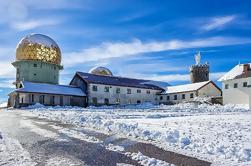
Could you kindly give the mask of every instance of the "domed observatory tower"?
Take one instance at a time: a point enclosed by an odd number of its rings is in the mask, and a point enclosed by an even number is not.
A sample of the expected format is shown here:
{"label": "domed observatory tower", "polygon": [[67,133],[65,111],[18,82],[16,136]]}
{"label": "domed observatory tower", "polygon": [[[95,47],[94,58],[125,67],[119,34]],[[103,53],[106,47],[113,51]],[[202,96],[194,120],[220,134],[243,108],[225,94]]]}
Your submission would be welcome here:
{"label": "domed observatory tower", "polygon": [[57,84],[59,83],[59,71],[63,69],[61,65],[61,52],[59,47],[55,41],[49,37],[45,35],[41,34],[30,34],[25,37],[21,40],[17,46],[16,51],[16,61],[11,64],[16,68],[16,87],[18,88],[20,81],[25,81],[42,83]]}
{"label": "domed observatory tower", "polygon": [[200,64],[201,56],[199,51],[195,56],[195,60],[196,64],[191,66],[190,67],[190,78],[192,83],[202,82],[210,80],[209,79],[209,64],[207,62],[204,64]]}

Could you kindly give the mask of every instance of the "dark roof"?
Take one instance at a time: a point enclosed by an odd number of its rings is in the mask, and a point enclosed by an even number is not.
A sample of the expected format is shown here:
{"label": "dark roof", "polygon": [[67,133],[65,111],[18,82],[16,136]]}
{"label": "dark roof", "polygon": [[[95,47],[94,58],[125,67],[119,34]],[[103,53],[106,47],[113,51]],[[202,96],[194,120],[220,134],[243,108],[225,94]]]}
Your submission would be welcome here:
{"label": "dark roof", "polygon": [[78,96],[86,96],[86,94],[79,88],[74,86],[66,85],[46,84],[48,83],[37,83],[24,81],[24,82],[20,83],[22,84],[22,87],[18,89],[15,90],[15,92],[19,92],[34,93],[41,93],[50,94],[61,95]]}
{"label": "dark roof", "polygon": [[82,72],[78,72],[75,74],[81,77],[85,82],[90,83],[101,84],[118,86],[122,86],[140,88],[150,89],[159,90],[165,90],[159,86],[155,85],[154,86],[154,81],[148,80],[137,79],[129,78],[114,76],[110,76],[98,75]]}

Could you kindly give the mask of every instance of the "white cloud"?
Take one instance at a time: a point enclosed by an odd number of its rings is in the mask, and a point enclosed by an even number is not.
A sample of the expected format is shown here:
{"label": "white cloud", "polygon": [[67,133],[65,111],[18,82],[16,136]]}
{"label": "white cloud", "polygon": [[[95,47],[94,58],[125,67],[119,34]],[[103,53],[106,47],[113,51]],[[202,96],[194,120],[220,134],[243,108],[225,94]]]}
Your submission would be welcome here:
{"label": "white cloud", "polygon": [[[0,83],[0,87],[3,88],[15,88],[14,84],[13,86],[14,79],[10,79],[8,80],[1,80]],[[0,95],[0,97],[1,97],[1,96]]]}
{"label": "white cloud", "polygon": [[[116,58],[136,55],[138,54],[156,52],[172,50],[177,50],[181,49],[194,48],[208,47],[223,46],[240,44],[251,43],[251,38],[245,38],[223,37],[211,37],[213,38],[208,38],[193,40],[173,40],[161,42],[157,41],[147,42],[145,43],[140,40],[136,39],[131,42],[125,43],[127,42],[119,42],[115,43],[109,42],[105,42],[100,45],[93,47],[85,49],[79,52],[66,53],[63,60],[63,64],[67,66],[71,66],[77,64],[93,61],[97,61],[112,58]],[[70,57],[75,57],[70,60],[67,59]]]}
{"label": "white cloud", "polygon": [[201,29],[207,31],[213,30],[216,29],[222,28],[228,24],[229,24],[235,20],[236,18],[236,16],[235,15],[231,15],[229,16],[215,17],[210,19],[209,22],[204,25],[201,26]]}
{"label": "white cloud", "polygon": [[0,61],[0,66],[1,68],[0,73],[0,77],[5,78],[14,78],[15,74],[15,68],[9,63],[11,62],[6,61],[2,61],[1,63]]}
{"label": "white cloud", "polygon": [[21,21],[13,22],[11,23],[11,27],[17,30],[21,31],[34,29],[40,27],[47,26],[51,26],[56,25],[60,23],[60,21],[56,20],[58,21],[52,20],[27,20],[25,21]]}

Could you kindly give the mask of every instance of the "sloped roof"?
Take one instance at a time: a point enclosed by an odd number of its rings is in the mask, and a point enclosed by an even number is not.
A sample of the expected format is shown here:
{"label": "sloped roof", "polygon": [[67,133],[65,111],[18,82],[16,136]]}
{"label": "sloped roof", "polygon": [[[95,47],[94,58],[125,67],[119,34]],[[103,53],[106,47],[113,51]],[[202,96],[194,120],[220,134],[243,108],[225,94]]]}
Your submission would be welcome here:
{"label": "sloped roof", "polygon": [[[217,81],[224,81],[234,79],[246,77],[251,77],[251,71],[250,71],[246,74],[243,73],[243,65],[245,64],[239,64],[237,65],[223,76]],[[246,64],[250,66],[251,64],[251,63]]]}
{"label": "sloped roof", "polygon": [[141,88],[159,90],[165,90],[159,86],[155,85],[155,83],[151,82],[151,80],[136,79],[123,77],[111,76],[98,75],[82,72],[77,72],[76,74],[80,76],[82,79],[88,83],[92,83],[110,85],[121,86],[130,87]]}
{"label": "sloped roof", "polygon": [[[201,88],[211,82],[213,81],[204,81],[206,82],[201,82],[189,84],[175,86],[171,86],[167,87],[167,89],[165,93],[165,94],[178,93],[193,91],[195,91]],[[218,88],[216,85],[215,86]]]}
{"label": "sloped roof", "polygon": [[37,93],[54,94],[61,95],[78,96],[86,96],[86,94],[79,88],[74,86],[66,85],[58,85],[52,84],[40,83],[36,83],[24,81],[24,82],[20,83],[22,84],[22,88],[17,89],[14,91],[19,92]]}

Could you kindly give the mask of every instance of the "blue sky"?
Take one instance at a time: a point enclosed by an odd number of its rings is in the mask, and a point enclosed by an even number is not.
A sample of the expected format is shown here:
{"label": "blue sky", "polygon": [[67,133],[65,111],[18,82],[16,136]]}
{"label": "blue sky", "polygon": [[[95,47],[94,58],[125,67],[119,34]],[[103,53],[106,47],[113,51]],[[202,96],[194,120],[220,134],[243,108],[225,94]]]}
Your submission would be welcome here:
{"label": "blue sky", "polygon": [[166,81],[173,85],[187,83],[189,82],[188,67],[194,63],[193,55],[200,50],[202,57],[202,62],[208,61],[210,63],[211,79],[215,81],[223,74],[239,63],[243,63],[250,62],[251,48],[251,1],[213,0],[202,1],[196,0],[183,1],[129,0],[109,0],[100,0],[96,1],[92,0],[38,0],[14,0],[10,1],[0,0],[0,93],[0,102],[4,101],[8,92],[12,90],[12,83],[15,78],[15,69],[11,66],[11,62],[15,60],[15,49],[17,44],[23,36],[32,33],[42,33],[51,37],[57,42],[61,49],[62,55],[62,63],[65,69],[61,73],[60,82],[67,85],[76,71],[87,71],[93,67],[99,65],[107,67],[116,75],[138,78]]}

